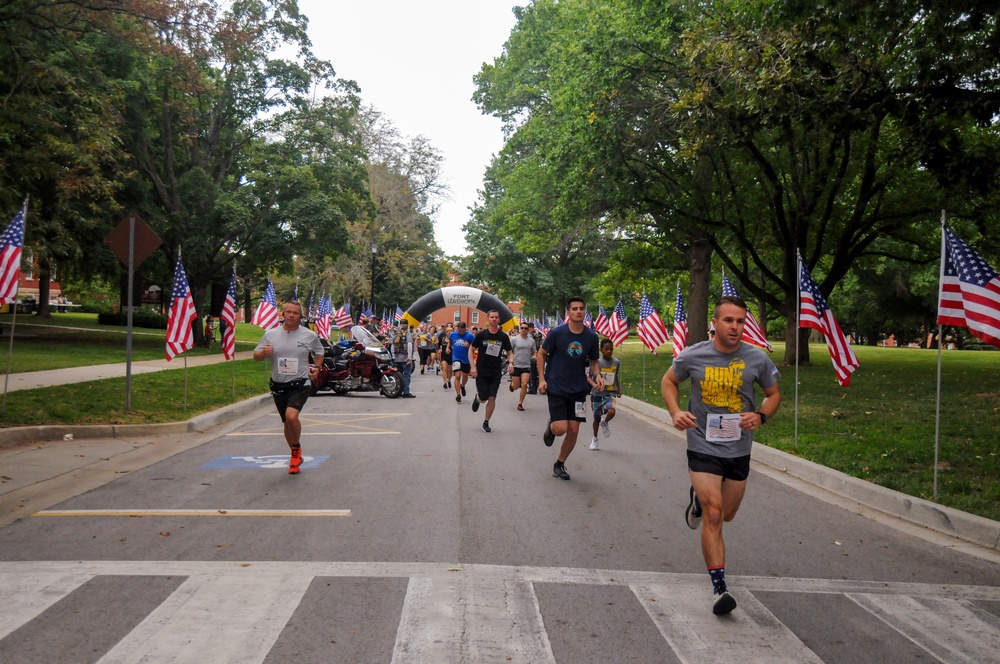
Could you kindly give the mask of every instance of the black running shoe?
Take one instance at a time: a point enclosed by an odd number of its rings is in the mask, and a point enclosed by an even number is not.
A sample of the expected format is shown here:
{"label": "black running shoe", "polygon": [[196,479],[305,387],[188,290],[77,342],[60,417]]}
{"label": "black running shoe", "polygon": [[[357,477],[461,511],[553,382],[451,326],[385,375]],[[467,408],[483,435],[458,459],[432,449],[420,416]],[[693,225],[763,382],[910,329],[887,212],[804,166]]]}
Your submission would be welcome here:
{"label": "black running shoe", "polygon": [[477,396],[475,396],[472,405],[472,411],[476,413],[479,409],[480,403]]}
{"label": "black running shoe", "polygon": [[728,591],[723,591],[722,593],[714,594],[713,597],[713,614],[718,615],[723,615],[732,612],[737,606],[736,600],[732,597]]}
{"label": "black running shoe", "polygon": [[702,519],[702,508],[692,486],[689,493],[690,497],[690,501],[685,513],[685,520],[690,529],[696,529],[700,526]]}
{"label": "black running shoe", "polygon": [[546,446],[551,447],[555,440],[555,436],[552,432],[550,427],[551,421],[546,426],[546,428],[543,434],[543,441]]}
{"label": "black running shoe", "polygon": [[558,461],[554,463],[553,472],[553,476],[565,480],[571,480],[570,475],[566,471],[564,464]]}
{"label": "black running shoe", "polygon": [[466,396],[466,390],[465,386],[461,386],[461,396],[464,397]]}
{"label": "black running shoe", "polygon": [[461,396],[456,396],[456,401],[457,403],[461,403]]}
{"label": "black running shoe", "polygon": [[488,421],[484,421],[482,425],[483,431],[488,433],[492,432]]}

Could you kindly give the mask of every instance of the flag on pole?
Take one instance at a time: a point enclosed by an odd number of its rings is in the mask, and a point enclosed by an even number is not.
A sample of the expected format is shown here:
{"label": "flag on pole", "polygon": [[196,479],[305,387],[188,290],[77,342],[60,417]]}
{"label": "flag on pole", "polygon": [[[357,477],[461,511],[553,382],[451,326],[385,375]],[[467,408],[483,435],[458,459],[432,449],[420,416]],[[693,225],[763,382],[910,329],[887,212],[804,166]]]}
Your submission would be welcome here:
{"label": "flag on pole", "polygon": [[[742,340],[765,349],[770,353],[774,350],[767,340],[765,331],[763,331],[751,310],[747,308],[747,317],[742,338]],[[729,281],[727,277],[723,273],[722,280],[722,296],[740,297],[736,290]]]}
{"label": "flag on pole", "polygon": [[622,300],[620,298],[609,320],[609,324],[610,332],[609,337],[616,347],[620,346],[629,336],[627,321]]}
{"label": "flag on pole", "polygon": [[589,311],[587,311],[585,317],[584,322],[585,326],[593,328],[593,319]]}
{"label": "flag on pole", "polygon": [[349,302],[342,305],[334,314],[334,323],[340,330],[345,331],[351,328],[353,324],[350,312],[350,304]]}
{"label": "flag on pole", "polygon": [[194,338],[192,324],[197,318],[194,302],[180,257],[178,257],[175,272],[171,303],[168,312],[166,339],[166,360],[171,361],[176,355],[194,347]]}
{"label": "flag on pole", "polygon": [[6,229],[0,237],[0,305],[16,302],[17,297],[25,228],[26,209],[27,203],[25,203],[21,210],[16,214]]}
{"label": "flag on pole", "polygon": [[599,314],[595,322],[594,327],[598,333],[606,337],[611,336],[608,327],[609,320],[603,307],[604,306],[599,305]]}
{"label": "flag on pole", "polygon": [[818,286],[811,276],[800,256],[799,260],[800,282],[800,304],[799,327],[816,329],[824,333],[838,382],[844,387],[849,386],[852,373],[858,368],[859,362]]}
{"label": "flag on pole", "polygon": [[220,317],[221,320],[224,324],[224,329],[222,335],[222,348],[225,360],[233,360],[235,351],[236,308],[236,273],[234,267],[232,273],[231,281],[224,301]]}
{"label": "flag on pole", "polygon": [[677,357],[682,352],[686,346],[687,333],[688,329],[685,308],[684,308],[681,288],[678,282],[677,289],[674,317],[673,342],[673,357]]}
{"label": "flag on pole", "polygon": [[404,312],[397,304],[396,310],[394,316],[394,320],[397,324],[403,320]]}
{"label": "flag on pole", "polygon": [[649,301],[645,292],[642,297],[640,308],[640,320],[636,330],[640,340],[655,355],[658,347],[666,343],[669,339],[669,334],[662,320]]}
{"label": "flag on pole", "polygon": [[260,327],[265,330],[273,329],[279,327],[279,319],[275,291],[272,282],[268,278],[268,284],[263,298],[253,316],[251,323]]}
{"label": "flag on pole", "polygon": [[943,226],[942,265],[939,289],[938,324],[966,327],[972,335],[993,346],[1000,347],[1000,277],[987,261],[955,235],[947,226]]}
{"label": "flag on pole", "polygon": [[321,338],[329,341],[331,333],[331,315],[332,303],[329,298],[321,297],[319,300],[315,322],[317,335]]}

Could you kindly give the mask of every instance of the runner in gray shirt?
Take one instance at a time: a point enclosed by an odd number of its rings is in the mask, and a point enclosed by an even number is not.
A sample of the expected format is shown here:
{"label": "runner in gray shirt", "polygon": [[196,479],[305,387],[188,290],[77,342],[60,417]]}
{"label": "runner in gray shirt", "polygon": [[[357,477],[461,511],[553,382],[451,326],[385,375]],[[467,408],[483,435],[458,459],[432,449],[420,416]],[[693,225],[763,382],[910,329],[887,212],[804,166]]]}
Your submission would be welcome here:
{"label": "runner in gray shirt", "polygon": [[509,386],[511,392],[520,390],[519,400],[517,410],[524,411],[523,403],[529,386],[532,360],[539,348],[533,337],[529,336],[529,328],[527,322],[521,322],[519,333],[511,338],[514,360],[514,369]]}
{"label": "runner in gray shirt", "polygon": [[[300,413],[311,393],[312,386],[311,381],[317,374],[324,358],[324,348],[315,332],[301,326],[302,308],[299,302],[293,301],[285,304],[283,308],[283,325],[265,332],[254,351],[254,359],[259,362],[271,357],[271,372],[270,389],[278,412],[284,425],[284,435],[291,452],[288,474],[299,474],[302,461]],[[311,352],[315,366],[308,361]]]}
{"label": "runner in gray shirt", "polygon": [[[700,524],[702,551],[713,585],[713,613],[718,615],[732,612],[737,603],[728,591],[725,578],[725,546],[722,534],[723,523],[734,519],[743,498],[749,473],[753,433],[775,414],[781,402],[777,369],[765,352],[741,341],[746,321],[747,306],[740,298],[724,296],[715,307],[713,321],[716,331],[714,339],[687,347],[674,361],[661,382],[662,394],[676,429],[686,431],[688,464],[692,485],[685,517],[689,527],[696,530]],[[689,378],[693,381],[688,410],[682,410],[679,403],[680,383]],[[757,407],[755,384],[760,386],[765,398]]]}

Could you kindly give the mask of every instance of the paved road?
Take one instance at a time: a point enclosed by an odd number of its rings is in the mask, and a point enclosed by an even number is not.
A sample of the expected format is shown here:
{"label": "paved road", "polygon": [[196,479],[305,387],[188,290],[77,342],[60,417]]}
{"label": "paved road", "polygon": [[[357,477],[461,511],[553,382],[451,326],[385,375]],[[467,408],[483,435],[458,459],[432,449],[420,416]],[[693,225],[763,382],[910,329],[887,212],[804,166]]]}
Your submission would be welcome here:
{"label": "paved road", "polygon": [[[712,617],[697,535],[682,523],[687,488],[682,439],[650,419],[625,412],[598,453],[579,447],[567,464],[574,480],[565,483],[550,476],[554,453],[539,442],[545,400],[531,396],[525,413],[515,412],[513,398],[503,393],[490,435],[480,431],[481,416],[456,403],[433,376],[414,376],[415,400],[389,400],[372,395],[314,397],[306,407],[306,465],[298,478],[287,475],[278,419],[267,406],[210,433],[108,441],[108,459],[122,457],[118,468],[88,463],[65,483],[84,482],[85,492],[71,490],[39,508],[0,529],[0,662],[101,662],[720,662],[996,662],[1000,635],[1000,565],[987,549],[978,555],[911,536],[774,480],[772,472],[756,463],[746,501],[736,521],[726,527],[731,583],[740,605],[731,617]],[[30,446],[2,455],[4,481],[15,485],[45,451]],[[90,442],[54,443],[66,456],[95,454]],[[16,490],[1,496],[5,510],[26,494]]]}

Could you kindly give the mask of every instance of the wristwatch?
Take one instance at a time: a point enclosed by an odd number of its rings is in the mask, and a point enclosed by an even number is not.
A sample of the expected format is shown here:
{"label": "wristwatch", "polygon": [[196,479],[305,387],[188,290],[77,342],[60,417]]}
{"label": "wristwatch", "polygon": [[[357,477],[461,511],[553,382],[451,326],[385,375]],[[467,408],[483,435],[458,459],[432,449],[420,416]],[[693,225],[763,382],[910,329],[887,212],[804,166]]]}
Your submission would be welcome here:
{"label": "wristwatch", "polygon": [[766,423],[768,419],[766,415],[759,411],[756,411],[756,415],[757,413],[760,418],[761,422],[762,425]]}

